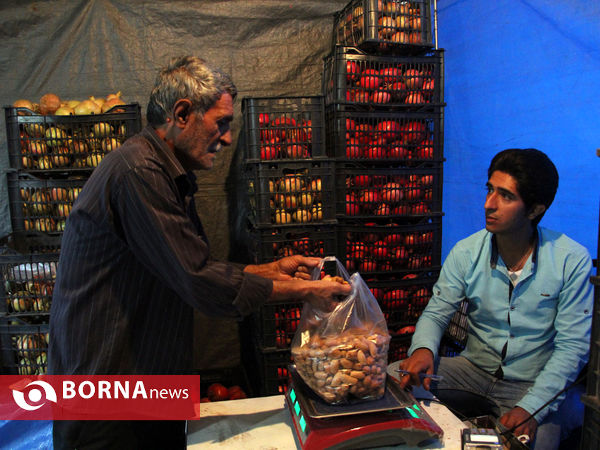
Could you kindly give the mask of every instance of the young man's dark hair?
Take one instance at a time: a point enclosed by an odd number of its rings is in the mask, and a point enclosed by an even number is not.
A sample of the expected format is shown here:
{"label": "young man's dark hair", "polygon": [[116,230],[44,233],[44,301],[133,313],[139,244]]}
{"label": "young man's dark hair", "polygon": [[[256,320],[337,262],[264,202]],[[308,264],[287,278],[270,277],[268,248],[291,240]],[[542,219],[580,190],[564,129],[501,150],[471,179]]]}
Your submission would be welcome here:
{"label": "young man's dark hair", "polygon": [[[516,180],[518,192],[529,211],[537,204],[542,204],[548,209],[553,202],[558,186],[559,176],[556,167],[546,154],[533,148],[525,149],[507,149],[498,153],[491,161],[488,171],[488,178],[497,170],[508,174]],[[536,226],[545,214],[541,213],[532,220],[532,224]]]}

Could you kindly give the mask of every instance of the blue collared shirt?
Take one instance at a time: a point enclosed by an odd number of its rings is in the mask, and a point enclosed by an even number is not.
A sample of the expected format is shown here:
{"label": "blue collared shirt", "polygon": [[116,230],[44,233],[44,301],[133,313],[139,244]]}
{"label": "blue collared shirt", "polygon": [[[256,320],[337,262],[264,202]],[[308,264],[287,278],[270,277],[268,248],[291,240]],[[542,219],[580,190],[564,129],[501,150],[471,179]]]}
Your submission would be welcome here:
{"label": "blue collared shirt", "polygon": [[[409,354],[418,348],[428,348],[436,357],[442,334],[463,299],[468,299],[468,338],[465,350],[461,354],[482,369],[493,374],[501,367],[504,379],[534,382],[533,386],[517,405],[532,413],[548,401],[569,383],[573,382],[588,359],[593,305],[593,291],[590,279],[592,264],[588,250],[562,233],[537,227],[537,245],[527,261],[516,284],[512,289],[506,265],[498,255],[493,234],[484,229],[457,243],[447,257],[433,291],[433,295],[417,324]],[[548,413],[557,409],[562,396],[535,416],[539,423]],[[506,345],[504,359],[501,353]]]}

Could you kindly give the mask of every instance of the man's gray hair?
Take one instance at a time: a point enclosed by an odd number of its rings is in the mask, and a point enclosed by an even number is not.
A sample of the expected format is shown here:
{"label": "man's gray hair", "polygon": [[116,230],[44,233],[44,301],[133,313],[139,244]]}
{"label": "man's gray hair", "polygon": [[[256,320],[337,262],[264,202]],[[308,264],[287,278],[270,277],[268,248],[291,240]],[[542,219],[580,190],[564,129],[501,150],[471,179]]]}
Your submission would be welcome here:
{"label": "man's gray hair", "polygon": [[157,77],[151,93],[146,113],[148,123],[154,126],[158,126],[166,123],[167,115],[179,99],[187,99],[191,101],[193,110],[203,115],[209,109],[213,106],[224,93],[229,93],[235,99],[237,90],[230,77],[218,69],[210,67],[203,59],[193,56],[185,56],[172,59],[168,65],[161,70]]}

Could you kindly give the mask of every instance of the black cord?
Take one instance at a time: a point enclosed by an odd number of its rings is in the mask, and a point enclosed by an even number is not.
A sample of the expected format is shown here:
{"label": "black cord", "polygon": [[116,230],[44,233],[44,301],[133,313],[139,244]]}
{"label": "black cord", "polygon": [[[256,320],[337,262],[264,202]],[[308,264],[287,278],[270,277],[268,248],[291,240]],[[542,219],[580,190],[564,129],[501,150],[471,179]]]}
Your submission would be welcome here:
{"label": "black cord", "polygon": [[532,418],[551,403],[559,396],[570,389],[578,384],[582,381],[587,377],[587,369],[581,376],[572,383],[561,390],[545,403],[535,411],[529,415],[526,419],[501,433],[502,437],[510,433],[511,434],[519,427],[528,421]]}

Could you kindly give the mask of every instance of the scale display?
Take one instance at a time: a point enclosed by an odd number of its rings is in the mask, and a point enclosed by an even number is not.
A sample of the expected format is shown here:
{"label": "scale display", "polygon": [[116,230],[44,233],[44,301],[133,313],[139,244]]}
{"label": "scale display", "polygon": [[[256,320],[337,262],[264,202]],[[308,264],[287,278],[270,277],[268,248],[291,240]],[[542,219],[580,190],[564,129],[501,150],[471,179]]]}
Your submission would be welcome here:
{"label": "scale display", "polygon": [[390,378],[386,386],[386,393],[380,400],[360,401],[344,405],[329,405],[314,393],[302,380],[293,367],[290,367],[291,381],[285,396],[291,416],[297,438],[302,448],[307,450],[320,449],[334,449],[405,445],[418,446],[430,441],[439,440],[443,435],[443,431],[420,406],[410,393],[402,389]]}

